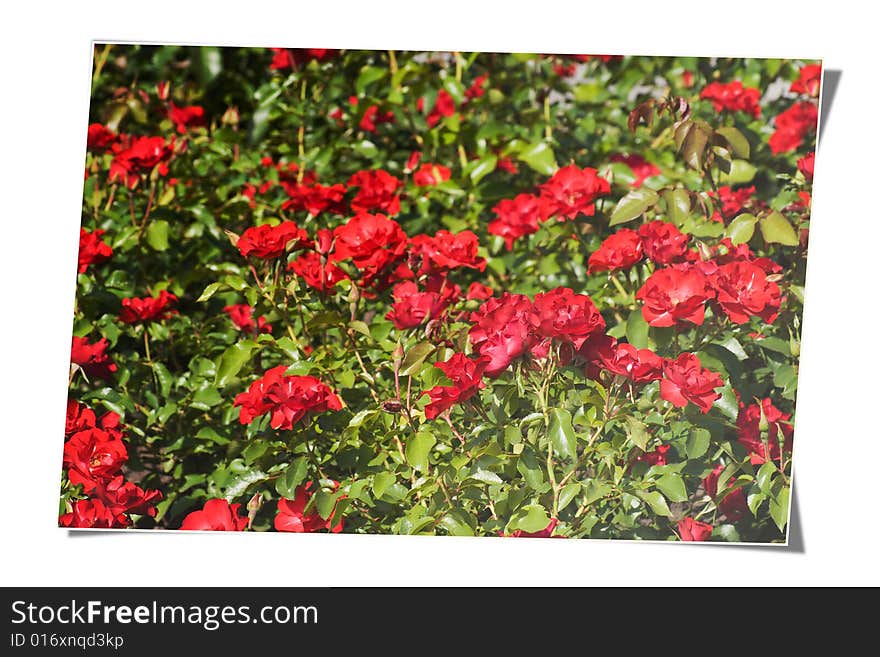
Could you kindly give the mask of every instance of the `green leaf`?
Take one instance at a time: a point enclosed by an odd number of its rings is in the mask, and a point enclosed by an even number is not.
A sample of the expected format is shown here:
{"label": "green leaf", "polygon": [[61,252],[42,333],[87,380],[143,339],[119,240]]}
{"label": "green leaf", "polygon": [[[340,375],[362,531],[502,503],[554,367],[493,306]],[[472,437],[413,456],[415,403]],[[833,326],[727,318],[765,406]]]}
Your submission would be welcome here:
{"label": "green leaf", "polygon": [[546,142],[537,142],[528,145],[517,154],[517,158],[539,173],[548,176],[553,174],[558,168],[553,150]]}
{"label": "green leaf", "polygon": [[757,173],[757,168],[745,160],[735,159],[731,162],[729,170],[721,175],[720,182],[732,185],[744,184],[752,181]]}
{"label": "green leaf", "polygon": [[721,397],[714,402],[713,407],[721,411],[722,414],[730,420],[735,422],[739,412],[738,404],[735,393],[728,382],[724,387],[716,391],[721,393]]}
{"label": "green leaf", "polygon": [[629,441],[644,451],[646,449],[647,443],[650,437],[644,424],[636,418],[628,415],[625,419],[627,427],[627,434]]}
{"label": "green leaf", "polygon": [[515,524],[514,529],[519,529],[525,532],[533,533],[545,529],[550,522],[550,519],[544,507],[538,504],[532,504],[521,509]]}
{"label": "green leaf", "polygon": [[747,504],[753,516],[757,517],[758,511],[763,501],[767,499],[763,493],[759,492],[752,492],[747,497]]}
{"label": "green leaf", "polygon": [[703,456],[709,448],[711,435],[708,430],[700,428],[693,428],[690,431],[686,440],[686,444],[685,448],[688,459],[697,459]]}
{"label": "green leaf", "polygon": [[683,502],[688,499],[687,492],[684,482],[681,476],[677,474],[671,473],[662,476],[655,482],[655,486],[659,490],[672,502]]}
{"label": "green leaf", "polygon": [[457,512],[450,512],[439,521],[438,525],[447,531],[448,534],[454,536],[473,536],[473,531],[469,525],[461,518]]}
{"label": "green leaf", "polygon": [[167,221],[163,220],[154,220],[149,223],[145,233],[148,244],[156,251],[164,251],[168,249],[169,245],[168,237],[169,229],[169,225]]}
{"label": "green leaf", "polygon": [[517,470],[523,477],[527,485],[534,490],[539,491],[544,489],[544,478],[543,471],[539,463],[535,454],[530,447],[526,447],[517,460]]}
{"label": "green leaf", "polygon": [[608,484],[595,479],[591,479],[584,485],[585,491],[585,501],[587,504],[591,504],[609,494],[612,490],[611,486]]}
{"label": "green leaf", "polygon": [[326,520],[330,518],[336,506],[339,495],[339,493],[320,490],[315,494],[315,507],[322,519]]}
{"label": "green leaf", "polygon": [[430,433],[426,431],[419,431],[416,435],[406,441],[405,454],[407,463],[414,469],[420,471],[426,470],[428,465],[428,458],[432,449],[436,443],[436,438]]}
{"label": "green leaf", "polygon": [[730,126],[724,126],[717,128],[715,132],[723,137],[729,146],[729,150],[737,157],[741,158],[748,159],[750,155],[750,145],[744,134],[734,127]]}
{"label": "green leaf", "polygon": [[217,367],[217,371],[214,384],[218,387],[223,387],[229,383],[238,373],[242,367],[249,359],[252,351],[258,345],[251,341],[246,341],[231,346],[225,350],[221,357]]}
{"label": "green leaf", "polygon": [[296,488],[305,480],[308,470],[308,463],[306,457],[299,457],[290,463],[284,471],[283,474],[276,479],[275,486],[276,491],[282,498],[293,499],[296,495]]}
{"label": "green leaf", "polygon": [[560,492],[558,506],[559,511],[564,510],[575,498],[582,490],[582,485],[578,483],[570,483],[563,487]]}
{"label": "green leaf", "polygon": [[686,189],[677,189],[663,191],[663,198],[665,202],[667,215],[670,220],[676,225],[680,227],[688,218],[690,214],[691,206],[690,196]]}
{"label": "green leaf", "polygon": [[787,219],[780,213],[776,211],[772,211],[760,219],[760,229],[764,240],[768,243],[776,243],[788,246],[796,246],[800,243],[797,234]]}
{"label": "green leaf", "polygon": [[770,492],[773,481],[773,476],[778,472],[777,468],[773,463],[768,461],[763,464],[759,469],[756,475],[756,481],[761,492],[767,494]]}
{"label": "green leaf", "polygon": [[549,427],[550,437],[555,452],[564,458],[573,459],[576,455],[576,437],[572,425],[572,420],[570,412],[564,409],[555,408],[550,411],[550,423]]}
{"label": "green leaf", "polygon": [[701,121],[686,121],[675,130],[674,137],[677,145],[687,164],[698,171],[702,169],[704,160],[704,154],[713,130],[707,124]]}
{"label": "green leaf", "polygon": [[666,517],[672,516],[666,501],[666,500],[662,494],[655,491],[651,492],[645,491],[636,491],[636,495],[641,499],[647,503],[655,514]]}
{"label": "green leaf", "polygon": [[488,484],[500,484],[504,481],[496,474],[488,470],[481,468],[476,468],[469,476],[468,478]]}
{"label": "green leaf", "polygon": [[153,369],[159,382],[160,388],[160,393],[163,398],[168,398],[173,380],[172,375],[164,364],[160,362],[153,362]]}
{"label": "green leaf", "polygon": [[201,410],[208,410],[212,407],[221,403],[223,399],[215,387],[206,387],[199,390],[194,394],[191,406]]}
{"label": "green leaf", "polygon": [[223,63],[220,47],[210,47],[202,46],[196,47],[197,53],[195,60],[195,70],[200,82],[203,87],[207,85],[215,78],[219,75],[223,68]]}
{"label": "green leaf", "polygon": [[205,301],[209,299],[220,289],[225,285],[220,282],[213,282],[208,285],[197,300],[197,302],[201,302]]}
{"label": "green leaf", "polygon": [[472,183],[475,185],[487,175],[491,173],[495,170],[497,163],[497,156],[493,155],[490,155],[479,160],[472,169],[471,167],[468,175]]}
{"label": "green leaf", "polygon": [[355,90],[357,95],[361,96],[370,84],[383,78],[386,74],[386,69],[372,66],[365,66],[355,81]]}
{"label": "green leaf", "polygon": [[417,373],[427,356],[434,352],[435,346],[428,342],[420,342],[406,351],[403,360],[401,364],[400,375],[405,376],[410,376]]}
{"label": "green leaf", "polygon": [[626,336],[629,343],[638,349],[646,349],[652,346],[649,336],[649,331],[650,327],[645,320],[640,308],[636,308],[630,312],[626,324]]}
{"label": "green leaf", "polygon": [[644,213],[649,208],[656,204],[659,198],[656,192],[645,187],[642,187],[629,192],[619,200],[611,215],[609,225],[612,226],[632,221]]}
{"label": "green leaf", "polygon": [[788,520],[790,493],[790,487],[784,487],[775,498],[770,498],[769,508],[771,517],[774,521],[780,531],[784,531]]}
{"label": "green leaf", "polygon": [[735,246],[746,243],[752,238],[758,218],[751,214],[745,213],[739,215],[733,219],[727,228],[727,235]]}
{"label": "green leaf", "polygon": [[395,474],[390,472],[381,472],[374,475],[372,486],[372,491],[377,498],[381,498],[385,492],[396,480]]}

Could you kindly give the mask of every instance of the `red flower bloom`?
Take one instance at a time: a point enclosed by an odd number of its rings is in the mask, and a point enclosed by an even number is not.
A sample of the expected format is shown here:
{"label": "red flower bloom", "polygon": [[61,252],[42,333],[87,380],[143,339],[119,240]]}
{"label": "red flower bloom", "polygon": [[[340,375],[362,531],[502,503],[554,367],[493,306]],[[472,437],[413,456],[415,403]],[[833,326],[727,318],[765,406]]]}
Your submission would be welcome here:
{"label": "red flower bloom", "polygon": [[158,297],[128,298],[122,298],[122,309],[119,315],[119,321],[128,324],[133,324],[141,322],[156,321],[165,319],[178,312],[169,307],[177,302],[178,298],[165,290],[161,290]]}
{"label": "red flower bloom", "polygon": [[[750,202],[755,191],[755,186],[745,187],[735,191],[728,186],[723,186],[718,189],[717,199],[721,202],[721,212],[716,210],[711,218],[712,220],[722,222],[725,217],[728,221],[736,216]],[[712,198],[716,198],[714,191],[707,194]]]}
{"label": "red flower bloom", "polygon": [[651,326],[666,327],[685,321],[700,325],[704,322],[705,302],[713,297],[713,292],[708,279],[696,266],[687,267],[677,266],[655,271],[636,294],[636,298],[643,301],[642,315]]}
{"label": "red flower bloom", "polygon": [[321,292],[327,292],[338,282],[349,277],[344,271],[330,261],[322,262],[322,256],[315,252],[308,252],[301,255],[289,264],[287,268],[303,278],[307,285]]}
{"label": "red flower bloom", "polygon": [[499,157],[496,162],[496,170],[502,170],[506,171],[511,174],[517,174],[519,170],[517,165],[513,159],[509,157]]}
{"label": "red flower bloom", "polygon": [[74,336],[72,341],[71,362],[79,366],[88,378],[97,378],[110,381],[113,373],[117,371],[117,366],[106,352],[109,343],[104,337],[94,343],[90,343],[87,338]]}
{"label": "red flower bloom", "polygon": [[85,273],[89,266],[101,264],[111,258],[113,252],[110,246],[101,239],[105,231],[98,229],[92,232],[89,232],[81,228],[80,235],[78,261],[78,273]]}
{"label": "red flower bloom", "polygon": [[689,236],[679,231],[675,225],[661,220],[656,220],[641,226],[638,231],[645,255],[656,264],[665,265],[684,259],[687,252]]}
{"label": "red flower bloom", "polygon": [[750,316],[757,316],[771,324],[778,315],[781,293],[779,286],[774,282],[768,281],[765,271],[755,264],[745,261],[734,261],[720,266],[713,280],[718,303],[726,314],[734,323],[743,324],[749,321]]}
{"label": "red flower bloom", "polygon": [[690,517],[686,517],[676,525],[682,541],[696,541],[700,542],[708,540],[713,530],[712,525],[698,521]]}
{"label": "red flower bloom", "polygon": [[469,101],[483,96],[485,92],[485,87],[488,80],[488,75],[484,74],[477,77],[472,84],[472,85],[465,90],[465,96]]}
{"label": "red flower bloom", "polygon": [[359,187],[357,194],[351,201],[351,208],[356,212],[367,212],[373,210],[380,211],[388,215],[397,214],[400,210],[400,200],[396,192],[400,186],[400,180],[381,169],[361,171],[353,175],[347,183],[349,187]]}
{"label": "red flower bloom", "polygon": [[650,452],[645,452],[636,457],[635,461],[645,462],[652,466],[662,466],[668,463],[666,455],[670,448],[670,445],[660,445]]}
{"label": "red flower bloom", "polygon": [[174,154],[174,141],[168,142],[161,136],[154,137],[136,137],[131,139],[130,144],[126,147],[119,145],[114,150],[115,155],[109,170],[109,181],[121,181],[130,189],[135,189],[142,175],[148,175],[154,168],[159,167],[159,173],[164,176],[167,172],[167,163]]}
{"label": "red flower bloom", "polygon": [[528,532],[521,530],[516,530],[509,534],[505,534],[501,533],[500,535],[504,537],[539,538],[566,538],[562,536],[554,536],[553,533],[559,521],[555,518],[550,520],[549,524],[543,529],[536,532]]}
{"label": "red flower bloom", "polygon": [[296,487],[294,500],[282,498],[278,502],[278,512],[274,521],[274,526],[277,531],[285,532],[310,533],[328,529],[332,533],[340,533],[343,529],[343,521],[341,517],[334,525],[333,512],[326,521],[320,515],[314,508],[309,513],[305,513],[305,508],[309,503],[312,493],[308,490],[311,486],[311,481],[304,486]]}
{"label": "red flower bloom", "polygon": [[89,151],[102,152],[106,151],[117,142],[118,138],[117,134],[103,125],[98,123],[89,124],[87,138],[87,148]]}
{"label": "red flower bloom", "polygon": [[365,111],[359,123],[360,129],[372,133],[376,131],[377,124],[384,123],[392,123],[396,120],[393,111],[387,111],[380,113],[377,105],[370,105]]}
{"label": "red flower bloom", "polygon": [[612,234],[603,241],[599,248],[590,255],[588,262],[588,274],[604,271],[612,271],[630,267],[642,259],[642,242],[635,230],[623,228]]}
{"label": "red flower bloom", "polygon": [[436,362],[435,366],[443,371],[446,376],[452,381],[452,386],[435,386],[421,395],[428,395],[431,401],[425,408],[425,415],[427,419],[433,419],[449,408],[470,398],[486,385],[482,381],[482,376],[488,363],[484,358],[473,360],[461,353],[456,353],[445,362]]}
{"label": "red flower bloom", "polygon": [[610,157],[610,162],[618,162],[626,164],[633,172],[636,178],[632,185],[635,188],[639,188],[647,178],[661,173],[659,169],[640,155],[636,154],[627,155],[623,154],[615,154]]}
{"label": "red flower bloom", "polygon": [[716,112],[726,110],[731,112],[742,111],[750,114],[755,118],[760,117],[760,107],[759,103],[761,92],[756,88],[744,88],[740,80],[725,84],[718,82],[713,82],[706,86],[700,94],[700,98],[712,102]]}
{"label": "red flower bloom", "polygon": [[341,400],[331,389],[315,377],[307,376],[284,376],[287,366],[280,365],[267,371],[263,377],[253,382],[247,391],[236,395],[233,406],[242,406],[239,420],[241,424],[250,424],[256,418],[271,411],[270,426],[274,429],[289,430],[309,412],[318,413],[330,410],[336,411],[342,408]]}
{"label": "red flower bloom", "polygon": [[685,70],[682,74],[682,83],[685,88],[692,88],[694,80],[694,75],[692,71]]}
{"label": "red flower bloom", "polygon": [[473,232],[466,230],[454,234],[444,230],[439,230],[434,237],[422,234],[414,237],[410,240],[412,257],[419,257],[421,261],[420,274],[432,274],[441,273],[459,268],[469,268],[483,271],[486,266],[486,260],[478,255],[478,237]]}
{"label": "red flower bloom", "polygon": [[451,171],[449,168],[439,164],[425,163],[420,166],[413,174],[413,181],[415,185],[423,187],[428,186],[435,186],[450,179],[451,175]]}
{"label": "red flower bloom", "polygon": [[120,522],[116,515],[108,509],[100,499],[87,499],[74,501],[72,511],[59,516],[59,526],[74,528],[94,528],[99,529],[120,528],[126,526],[123,522]]}
{"label": "red flower bloom", "polygon": [[311,243],[306,232],[291,221],[287,221],[275,226],[265,224],[247,228],[240,237],[237,243],[237,247],[242,256],[247,257],[252,255],[262,259],[273,259],[281,256],[286,252],[311,247]]}
{"label": "red flower bloom", "polygon": [[404,172],[407,173],[412,172],[418,165],[421,159],[421,152],[417,151],[413,151],[408,158],[406,163],[404,167]]}
{"label": "red flower bloom", "polygon": [[598,333],[604,333],[605,321],[588,295],[574,293],[571,289],[560,287],[547,292],[536,295],[533,306],[536,331],[539,336],[573,344],[575,349],[579,349],[587,339]]}
{"label": "red flower bloom", "polygon": [[248,518],[239,515],[240,504],[230,504],[224,499],[211,499],[205,502],[203,509],[191,512],[183,519],[180,530],[222,531],[244,531],[248,523]]}
{"label": "red flower bloom", "polygon": [[[754,465],[763,464],[768,458],[776,461],[780,460],[780,433],[782,440],[784,452],[791,453],[793,441],[793,426],[788,422],[791,414],[786,414],[774,406],[770,398],[766,398],[761,401],[760,407],[757,403],[747,406],[741,404],[737,419],[738,437],[738,442],[750,452],[750,462]],[[765,448],[760,427],[762,410],[767,423],[767,445],[769,452]]]}
{"label": "red flower bloom", "polygon": [[115,438],[121,440],[122,434],[119,415],[111,411],[106,412],[98,421],[93,410],[81,404],[72,399],[68,399],[65,432],[66,439],[76,433],[90,429],[98,428]]}
{"label": "red flower bloom", "polygon": [[616,375],[622,376],[627,378],[636,384],[642,384],[661,379],[663,371],[663,359],[649,349],[637,349],[631,344],[623,343],[617,345],[615,349],[603,357],[600,355],[601,365],[608,371]]}
{"label": "red flower bloom", "polygon": [[587,167],[582,169],[573,164],[560,169],[546,182],[540,186],[541,196],[547,207],[547,216],[556,216],[561,219],[573,220],[578,214],[593,216],[595,212],[594,202],[598,197],[610,194],[610,184],[603,178],[599,177],[595,169]]}
{"label": "red flower bloom", "polygon": [[308,63],[313,60],[321,62],[337,55],[338,50],[313,48],[299,49],[269,48],[273,53],[273,58],[270,64],[270,70],[282,70],[288,68],[295,68]]}
{"label": "red flower bloom", "polygon": [[472,282],[469,287],[466,296],[467,300],[483,300],[491,298],[494,293],[492,289],[478,282]]}
{"label": "red flower bloom", "polygon": [[193,106],[177,107],[173,102],[169,102],[168,116],[175,125],[178,133],[185,134],[188,129],[196,127],[201,127],[206,125],[206,119],[204,107],[198,106]]}
{"label": "red flower bloom", "polygon": [[272,326],[266,322],[266,317],[260,316],[255,324],[253,316],[254,309],[250,306],[246,304],[235,304],[226,306],[223,309],[229,316],[234,325],[241,330],[249,334],[258,333],[272,333]]}
{"label": "red flower bloom", "polygon": [[790,91],[795,93],[818,97],[819,95],[821,76],[821,65],[812,64],[802,67],[799,72],[799,77],[791,84]]}
{"label": "red flower bloom", "polygon": [[406,234],[396,222],[380,214],[359,213],[349,220],[346,224],[339,226],[333,231],[335,238],[335,249],[331,256],[336,262],[350,258],[358,269],[364,273],[363,285],[367,286],[378,284],[383,287],[388,284],[387,275],[393,267],[400,263],[406,252],[408,241]]}
{"label": "red flower bloom", "polygon": [[64,445],[63,464],[68,470],[68,477],[72,485],[82,484],[85,492],[90,492],[100,484],[108,481],[116,475],[128,457],[126,447],[119,437],[97,428],[92,428],[74,433]]}
{"label": "red flower bloom", "polygon": [[315,183],[304,183],[300,184],[293,182],[281,181],[282,186],[290,198],[281,205],[283,210],[300,211],[304,210],[314,217],[324,212],[336,214],[343,214],[347,211],[344,202],[344,196],[346,192],[345,186],[341,184],[326,186]]}
{"label": "red flower bloom", "polygon": [[810,102],[799,102],[775,117],[775,131],[768,141],[772,153],[777,154],[792,151],[800,147],[807,134],[815,131],[818,119],[818,108]]}
{"label": "red flower bloom", "polygon": [[505,293],[500,297],[491,298],[469,317],[474,324],[469,333],[470,341],[487,361],[485,376],[497,377],[509,366],[512,361],[521,356],[537,342],[532,333],[534,322],[534,312],[531,301],[526,296]]}
{"label": "red flower bloom", "polygon": [[159,490],[144,490],[132,482],[128,482],[120,475],[101,485],[95,490],[95,495],[104,502],[106,508],[118,518],[121,524],[128,525],[127,514],[146,515],[155,518],[156,512],[155,505],[164,497]]}
{"label": "red flower bloom", "polygon": [[[740,520],[748,509],[746,498],[742,488],[738,488],[733,491],[726,494],[720,502],[718,506],[719,510],[726,516],[729,521],[734,522]],[[702,482],[706,492],[710,497],[715,498],[718,494],[718,484],[720,475],[726,467],[722,464],[718,464],[711,473],[704,478]],[[733,483],[732,481],[728,481],[728,489]]]}
{"label": "red flower bloom", "polygon": [[815,157],[815,152],[811,152],[806,156],[799,159],[797,163],[798,170],[802,173],[808,182],[812,182],[813,178]]}
{"label": "red flower bloom", "polygon": [[488,233],[503,237],[508,250],[512,249],[514,241],[523,236],[537,232],[539,228],[539,222],[545,218],[543,214],[544,207],[539,198],[531,194],[522,193],[511,199],[505,199],[498,202],[491,210],[499,217],[488,224]]}
{"label": "red flower bloom", "polygon": [[397,329],[402,330],[416,327],[429,320],[439,318],[444,311],[449,305],[460,293],[458,286],[446,286],[444,281],[441,285],[442,291],[419,291],[418,285],[411,281],[404,281],[395,287],[393,293],[394,301],[391,311],[386,314],[385,318],[392,321]]}
{"label": "red flower bloom", "polygon": [[[426,120],[429,127],[433,127],[440,121],[442,117],[449,117],[453,115],[455,110],[455,105],[452,96],[442,88],[437,94],[434,106],[428,114]],[[424,107],[425,103],[424,98],[419,98],[416,104],[418,111],[422,112],[426,111]]]}
{"label": "red flower bloom", "polygon": [[722,395],[714,390],[723,386],[723,381],[718,374],[702,367],[699,359],[695,354],[683,353],[675,361],[667,360],[664,365],[664,377],[660,385],[661,398],[672,403],[675,407],[685,407],[689,401],[698,406],[703,413],[707,413],[710,409],[715,400],[719,399]]}

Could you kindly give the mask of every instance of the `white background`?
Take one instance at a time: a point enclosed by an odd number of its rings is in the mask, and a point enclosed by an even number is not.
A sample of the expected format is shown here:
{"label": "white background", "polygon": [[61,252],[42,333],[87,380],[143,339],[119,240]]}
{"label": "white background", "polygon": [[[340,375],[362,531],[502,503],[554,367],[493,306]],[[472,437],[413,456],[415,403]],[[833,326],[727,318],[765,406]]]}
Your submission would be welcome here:
{"label": "white background", "polygon": [[[860,4],[798,2],[672,3],[659,0],[600,3],[435,1],[431,2],[296,2],[119,3],[16,3],[5,10],[2,31],[0,246],[0,333],[0,480],[3,536],[0,585],[428,585],[878,584],[878,513],[878,283],[878,79],[876,17]],[[820,57],[842,76],[818,154],[796,436],[796,525],[790,548],[522,540],[263,534],[120,533],[71,535],[55,528],[90,76],[89,60],[91,39],[210,43],[230,45],[701,55]]]}

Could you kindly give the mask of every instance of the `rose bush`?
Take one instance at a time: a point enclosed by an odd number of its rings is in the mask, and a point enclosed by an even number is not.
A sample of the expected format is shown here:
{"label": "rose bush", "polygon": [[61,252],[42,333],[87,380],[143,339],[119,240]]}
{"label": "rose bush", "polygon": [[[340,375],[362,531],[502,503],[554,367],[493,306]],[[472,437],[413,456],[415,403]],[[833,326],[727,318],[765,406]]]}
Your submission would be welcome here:
{"label": "rose bush", "polygon": [[788,515],[795,403],[820,71],[816,62],[642,57],[166,47],[100,45],[96,48],[64,451],[60,525],[79,527],[571,537],[769,542],[784,540]]}

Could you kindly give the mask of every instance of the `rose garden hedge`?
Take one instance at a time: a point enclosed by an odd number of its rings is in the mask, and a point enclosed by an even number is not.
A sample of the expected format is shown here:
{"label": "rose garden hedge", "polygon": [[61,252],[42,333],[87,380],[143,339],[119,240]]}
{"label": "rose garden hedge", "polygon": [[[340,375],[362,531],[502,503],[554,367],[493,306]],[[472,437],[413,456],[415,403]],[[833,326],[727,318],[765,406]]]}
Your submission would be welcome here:
{"label": "rose garden hedge", "polygon": [[820,70],[816,62],[642,57],[118,46],[100,46],[95,52],[60,510],[62,526],[770,542],[783,540],[788,515],[794,416]]}

